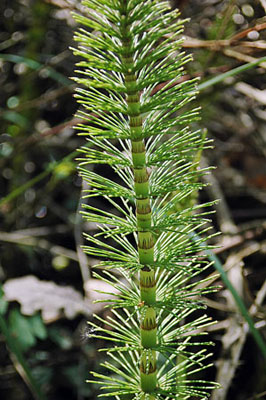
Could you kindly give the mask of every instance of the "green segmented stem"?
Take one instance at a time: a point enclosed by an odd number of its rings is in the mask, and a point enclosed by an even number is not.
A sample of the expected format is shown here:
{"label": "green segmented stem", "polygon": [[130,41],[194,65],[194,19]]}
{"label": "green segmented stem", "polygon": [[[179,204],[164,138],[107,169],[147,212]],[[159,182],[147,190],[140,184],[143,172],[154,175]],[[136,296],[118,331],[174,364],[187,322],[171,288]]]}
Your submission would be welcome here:
{"label": "green segmented stem", "polygon": [[[126,1],[124,1],[124,8],[121,13],[123,17],[123,23],[121,26],[123,49],[123,55],[122,59],[125,72],[124,77],[126,89],[126,97],[128,108],[129,122],[131,134],[132,156],[136,202],[136,210],[138,237],[138,245],[139,261],[143,266],[140,271],[139,275],[140,295],[140,301],[144,305],[140,323],[140,329],[142,349],[140,355],[140,384],[144,393],[154,393],[157,384],[156,371],[156,352],[154,349],[157,343],[157,337],[156,314],[154,307],[156,300],[156,287],[155,274],[154,270],[151,266],[154,261],[154,239],[151,229],[151,211],[149,193],[149,175],[146,164],[146,152],[145,145],[142,135],[142,117],[140,111],[140,94],[137,88],[137,80],[134,68],[133,55],[131,49],[132,40],[127,22],[127,16]],[[149,400],[154,399],[154,395],[150,394]]]}

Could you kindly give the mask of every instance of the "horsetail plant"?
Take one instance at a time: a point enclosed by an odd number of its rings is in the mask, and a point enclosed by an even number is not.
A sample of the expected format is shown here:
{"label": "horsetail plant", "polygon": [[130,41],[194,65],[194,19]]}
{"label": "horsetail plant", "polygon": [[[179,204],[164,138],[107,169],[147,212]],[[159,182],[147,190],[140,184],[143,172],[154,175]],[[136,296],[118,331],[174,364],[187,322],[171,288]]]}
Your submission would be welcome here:
{"label": "horsetail plant", "polygon": [[[96,277],[109,283],[115,290],[107,295],[112,314],[104,320],[97,315],[98,324],[91,323],[93,332],[90,336],[112,341],[113,347],[104,348],[110,359],[102,365],[107,369],[106,375],[93,372],[94,380],[103,387],[100,396],[146,400],[206,398],[215,384],[198,379],[197,373],[208,366],[205,361],[209,356],[202,341],[194,337],[204,334],[204,327],[211,323],[210,318],[202,314],[193,320],[191,314],[204,306],[200,301],[200,294],[209,292],[210,288],[201,289],[196,276],[200,275],[201,283],[204,270],[209,266],[202,255],[202,239],[196,239],[192,232],[205,232],[206,214],[192,200],[203,185],[198,178],[206,172],[199,168],[199,155],[206,143],[204,134],[190,130],[188,124],[198,118],[198,109],[189,110],[187,106],[196,95],[196,79],[184,80],[184,65],[192,58],[181,51],[183,23],[176,10],[171,11],[168,2],[152,0],[83,0],[84,15],[74,15],[76,21],[85,27],[76,31],[75,40],[80,44],[73,52],[83,60],[78,63],[78,77],[73,79],[82,87],[77,89],[76,97],[81,106],[78,116],[84,120],[77,126],[88,142],[81,150],[79,172],[89,186],[83,195],[90,200],[83,206],[85,220],[98,224],[94,235],[85,234],[88,244],[83,248],[88,255],[100,258]],[[99,164],[92,170],[91,163]]]}

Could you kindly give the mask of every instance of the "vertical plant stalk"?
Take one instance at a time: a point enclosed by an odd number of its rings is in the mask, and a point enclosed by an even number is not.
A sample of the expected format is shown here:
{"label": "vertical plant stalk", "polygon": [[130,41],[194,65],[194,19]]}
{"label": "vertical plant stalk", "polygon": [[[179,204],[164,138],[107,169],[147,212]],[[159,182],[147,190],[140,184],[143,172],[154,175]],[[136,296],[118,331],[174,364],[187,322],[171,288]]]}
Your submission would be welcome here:
{"label": "vertical plant stalk", "polygon": [[146,164],[146,151],[142,128],[142,117],[140,111],[140,94],[137,89],[137,78],[134,72],[134,64],[132,50],[132,39],[129,31],[128,20],[127,2],[125,0],[121,12],[121,32],[123,49],[122,52],[122,61],[126,72],[124,77],[126,90],[126,98],[128,109],[131,143],[135,194],[136,202],[136,210],[139,262],[142,266],[139,273],[139,282],[141,302],[145,307],[141,317],[140,326],[141,343],[142,347],[140,355],[140,367],[141,387],[144,393],[149,393],[154,391],[157,383],[156,374],[156,351],[153,350],[157,343],[156,313],[154,306],[156,299],[156,290],[155,271],[151,266],[154,262],[154,241],[153,234],[151,230],[151,210],[149,194],[149,176]]}
{"label": "vertical plant stalk", "polygon": [[[89,198],[102,197],[112,205],[110,211],[100,202],[98,208],[86,202],[83,214],[88,222],[96,223],[99,229],[94,235],[86,234],[87,244],[83,249],[91,256],[100,258],[100,272],[93,276],[111,284],[118,296],[104,300],[110,302],[111,314],[105,321],[99,316],[94,316],[100,323],[89,322],[95,332],[90,336],[112,342],[113,346],[104,349],[110,358],[102,364],[108,374],[92,371],[93,379],[87,382],[100,384],[104,395],[120,400],[127,398],[137,400],[158,400],[199,398],[206,399],[210,389],[216,387],[215,383],[193,377],[208,366],[202,362],[210,356],[205,350],[197,347],[211,343],[194,340],[195,330],[200,330],[212,322],[206,315],[201,315],[194,320],[190,317],[193,311],[205,308],[198,299],[201,294],[211,292],[210,288],[198,289],[196,277],[208,267],[208,263],[197,255],[202,249],[202,238],[195,242],[191,239],[192,231],[204,232],[206,211],[196,214],[199,207],[190,201],[191,195],[204,186],[198,179],[204,172],[200,170],[198,157],[205,144],[205,137],[199,131],[191,132],[187,125],[198,117],[198,109],[182,110],[193,99],[195,92],[195,80],[183,81],[184,65],[191,59],[181,51],[180,34],[184,28],[176,11],[171,11],[168,2],[153,0],[83,0],[88,16],[75,15],[75,19],[90,30],[80,29],[75,37],[80,46],[73,52],[82,58],[76,80],[82,87],[77,89],[76,97],[81,106],[78,116],[89,123],[79,125],[89,144],[81,149],[79,172],[90,188],[84,194]],[[100,175],[88,165],[93,163],[110,165],[118,180],[107,171]],[[119,280],[116,271],[123,276],[125,282]]]}

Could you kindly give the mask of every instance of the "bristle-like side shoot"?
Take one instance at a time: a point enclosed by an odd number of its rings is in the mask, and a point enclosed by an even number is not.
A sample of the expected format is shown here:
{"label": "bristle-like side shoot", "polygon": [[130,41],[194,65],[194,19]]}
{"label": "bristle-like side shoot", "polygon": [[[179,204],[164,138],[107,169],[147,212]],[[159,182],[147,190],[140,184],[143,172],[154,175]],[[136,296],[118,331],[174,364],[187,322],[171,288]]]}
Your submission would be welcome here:
{"label": "bristle-like side shoot", "polygon": [[[196,374],[207,367],[208,352],[203,348],[211,343],[201,340],[205,327],[212,323],[209,317],[202,314],[193,320],[193,311],[206,308],[200,299],[202,294],[209,293],[212,289],[206,285],[198,286],[208,265],[202,254],[204,239],[195,239],[193,233],[197,231],[197,237],[206,232],[208,224],[206,207],[211,204],[196,205],[197,192],[204,186],[199,179],[206,171],[199,168],[199,157],[207,142],[204,133],[190,131],[189,124],[198,118],[199,110],[188,107],[197,92],[195,79],[185,80],[184,66],[191,59],[182,50],[183,21],[179,19],[179,12],[171,10],[167,1],[145,0],[83,0],[84,15],[73,15],[81,26],[74,37],[79,46],[72,51],[82,60],[78,63],[76,97],[81,106],[78,116],[84,120],[77,128],[89,143],[80,149],[79,172],[88,185],[83,197],[89,198],[82,214],[88,222],[96,224],[97,230],[94,235],[85,235],[87,240],[84,251],[91,256],[99,258],[99,272],[94,276],[108,283],[114,288],[114,293],[106,293],[106,299],[113,312],[104,322],[100,316],[95,317],[99,324],[92,322],[93,332],[92,337],[104,339],[113,345],[106,349],[109,358],[103,365],[107,370],[106,375],[92,372],[94,379],[89,382],[98,382],[102,388],[101,395],[123,400],[127,398],[139,400],[206,398],[217,384],[200,380]],[[92,170],[91,164],[96,164],[103,174]],[[101,206],[97,207],[95,201],[100,201]]]}

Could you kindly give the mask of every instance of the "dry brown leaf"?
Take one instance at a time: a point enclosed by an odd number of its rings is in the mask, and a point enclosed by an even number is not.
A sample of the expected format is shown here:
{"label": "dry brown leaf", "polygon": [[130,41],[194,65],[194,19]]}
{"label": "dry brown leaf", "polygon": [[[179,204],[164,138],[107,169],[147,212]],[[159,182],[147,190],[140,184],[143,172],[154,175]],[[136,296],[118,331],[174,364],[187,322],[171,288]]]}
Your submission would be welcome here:
{"label": "dry brown leaf", "polygon": [[80,313],[87,315],[92,313],[92,305],[87,298],[84,300],[81,294],[70,286],[60,286],[50,281],[40,281],[37,277],[30,275],[22,277],[8,280],[3,286],[6,301],[18,301],[21,305],[21,312],[26,315],[33,315],[36,311],[41,311],[42,317],[45,322],[50,322],[62,316],[62,311],[69,320],[73,318]]}
{"label": "dry brown leaf", "polygon": [[38,311],[41,311],[43,320],[48,323],[57,319],[64,315],[67,319],[72,319],[78,314],[90,315],[94,312],[100,312],[107,303],[103,302],[94,304],[92,301],[110,299],[114,296],[96,292],[99,291],[113,293],[114,295],[118,293],[112,286],[107,283],[97,279],[89,279],[85,284],[86,299],[84,299],[80,293],[70,286],[60,286],[51,281],[43,281],[32,275],[22,277],[8,280],[3,286],[6,301],[16,301],[21,304],[21,312],[25,315],[32,315]]}

